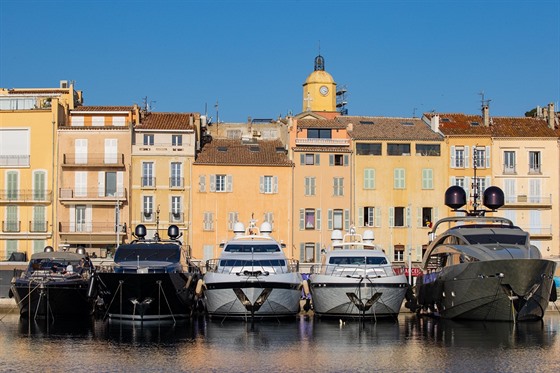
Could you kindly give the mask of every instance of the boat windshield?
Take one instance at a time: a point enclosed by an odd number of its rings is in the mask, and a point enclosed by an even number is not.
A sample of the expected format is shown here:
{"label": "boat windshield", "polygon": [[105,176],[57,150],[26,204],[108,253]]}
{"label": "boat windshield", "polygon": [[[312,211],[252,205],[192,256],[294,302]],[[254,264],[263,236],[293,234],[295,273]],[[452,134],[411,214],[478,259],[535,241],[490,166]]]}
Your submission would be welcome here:
{"label": "boat windshield", "polygon": [[371,265],[379,265],[388,264],[388,263],[385,257],[358,257],[352,256],[346,257],[336,256],[329,259],[329,264],[338,265],[362,265],[366,264]]}
{"label": "boat windshield", "polygon": [[258,253],[268,253],[279,252],[281,251],[280,247],[276,244],[266,244],[254,245],[245,243],[247,244],[229,244],[225,247],[224,252],[238,253],[236,252],[243,253],[251,253],[249,252]]}
{"label": "boat windshield", "polygon": [[490,244],[495,243],[515,245],[526,245],[527,237],[523,235],[499,234],[470,234],[464,236],[470,244]]}
{"label": "boat windshield", "polygon": [[285,266],[286,264],[285,260],[278,259],[274,260],[275,259],[267,260],[244,260],[228,259],[220,260],[220,266],[225,267],[257,267],[272,266],[276,267]]}
{"label": "boat windshield", "polygon": [[132,261],[155,261],[180,262],[180,247],[175,244],[132,244],[130,245],[121,245],[116,252],[114,262]]}

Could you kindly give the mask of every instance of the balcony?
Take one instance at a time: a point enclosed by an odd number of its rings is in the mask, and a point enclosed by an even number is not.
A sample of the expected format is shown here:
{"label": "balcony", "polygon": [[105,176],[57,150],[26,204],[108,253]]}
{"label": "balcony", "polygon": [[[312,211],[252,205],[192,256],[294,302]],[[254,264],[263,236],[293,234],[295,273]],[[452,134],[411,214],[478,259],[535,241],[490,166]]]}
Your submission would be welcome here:
{"label": "balcony", "polygon": [[5,233],[17,233],[21,231],[21,222],[19,221],[13,221],[9,220],[11,221],[3,221],[2,224],[2,231]]}
{"label": "balcony", "polygon": [[89,154],[82,155],[70,154],[63,154],[62,167],[87,168],[125,168],[125,163],[124,154],[122,153],[111,155],[107,155],[103,153]]}
{"label": "balcony", "polygon": [[503,205],[507,208],[544,208],[548,209],[552,208],[552,195],[534,196],[523,194],[524,195],[518,194],[520,195],[505,195],[505,205]]}
{"label": "balcony", "polygon": [[141,213],[141,219],[140,217],[141,222],[155,222],[155,213],[152,211],[146,210]]}
{"label": "balcony", "polygon": [[44,203],[48,204],[52,202],[52,191],[48,190],[17,190],[0,190],[0,204],[10,203],[10,204],[33,203],[33,204]]}
{"label": "balcony", "polygon": [[48,221],[29,221],[29,232],[34,233],[44,233],[48,232]]}
{"label": "balcony", "polygon": [[156,187],[156,178],[154,177],[141,177],[141,188],[144,189],[155,189]]}
{"label": "balcony", "polygon": [[553,234],[552,226],[542,226],[536,227],[534,226],[528,227],[524,226],[526,227],[519,227],[525,231],[529,232],[531,240],[532,239],[551,239]]}
{"label": "balcony", "polygon": [[0,167],[29,167],[30,165],[30,155],[0,155]]}
{"label": "balcony", "polygon": [[297,146],[350,146],[350,139],[333,139],[311,138],[295,138],[295,142]]}
{"label": "balcony", "polygon": [[[170,177],[169,180],[169,188],[172,189],[179,190],[184,189],[184,178],[180,177]],[[154,179],[154,183],[155,185],[155,181]]]}
{"label": "balcony", "polygon": [[[72,233],[81,234],[100,234],[104,235],[109,234],[114,235],[118,232],[115,227],[115,222],[85,222],[81,223],[69,222],[59,222],[59,233],[64,234]],[[125,226],[119,227],[119,233],[126,233],[126,224]]]}
{"label": "balcony", "polygon": [[503,174],[506,175],[513,175],[517,174],[515,165],[507,164],[503,164]]}
{"label": "balcony", "polygon": [[117,202],[121,203],[127,200],[127,190],[111,191],[105,189],[93,188],[60,188],[59,193],[59,199],[62,204],[69,203],[75,204],[81,202],[86,202],[99,205],[113,205]]}

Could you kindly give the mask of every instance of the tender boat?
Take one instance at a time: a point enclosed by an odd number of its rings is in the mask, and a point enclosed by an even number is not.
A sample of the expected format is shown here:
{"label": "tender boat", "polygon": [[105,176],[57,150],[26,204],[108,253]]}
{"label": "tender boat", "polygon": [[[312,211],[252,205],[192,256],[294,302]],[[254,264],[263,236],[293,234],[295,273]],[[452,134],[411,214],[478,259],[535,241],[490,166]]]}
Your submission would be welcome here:
{"label": "tender boat", "polygon": [[332,242],[331,250],[324,255],[319,269],[310,275],[309,286],[311,292],[314,314],[320,317],[377,317],[398,316],[404,299],[410,288],[405,275],[404,266],[392,265],[388,258],[382,250],[378,250],[373,243],[373,232],[369,230],[364,231],[363,236],[357,233],[353,227],[343,236],[342,232],[338,230],[333,231],[331,238]]}
{"label": "tender boat", "polygon": [[[478,320],[517,321],[540,319],[544,316],[549,300],[555,300],[556,296],[553,279],[556,263],[542,258],[538,248],[530,244],[530,235],[512,223],[509,219],[485,216],[485,212],[494,212],[504,204],[504,192],[497,187],[490,187],[485,190],[483,197],[483,205],[490,210],[477,210],[476,195],[473,211],[458,210],[466,204],[466,194],[463,188],[454,185],[445,192],[445,204],[453,210],[466,216],[448,217],[437,222],[430,233],[431,241],[423,258],[423,275],[417,279],[416,288],[417,301],[421,311],[448,319],[467,319]],[[440,235],[436,235],[436,230],[444,225],[450,227]]]}
{"label": "tender boat", "polygon": [[25,271],[15,271],[10,290],[9,295],[14,298],[23,317],[54,319],[60,317],[83,317],[93,314],[93,300],[90,296],[90,284],[94,267],[83,249],[79,249],[75,252],[55,251],[48,245],[43,252],[33,254]]}
{"label": "tender boat", "polygon": [[197,291],[204,290],[206,309],[210,317],[218,316],[223,317],[247,318],[287,317],[294,316],[299,312],[300,300],[302,292],[302,275],[298,273],[299,261],[287,258],[283,252],[283,245],[271,237],[271,225],[267,222],[263,223],[258,230],[253,219],[246,230],[242,223],[237,222],[234,226],[234,237],[223,245],[223,249],[220,258],[207,261],[204,278],[197,287]]}
{"label": "tender boat", "polygon": [[114,264],[109,271],[99,271],[96,275],[96,279],[99,296],[99,308],[104,314],[104,318],[108,317],[112,320],[144,321],[165,320],[173,320],[190,317],[196,307],[195,286],[201,275],[199,268],[188,259],[182,260],[182,244],[179,240],[180,234],[177,226],[171,225],[168,229],[169,240],[162,240],[156,233],[153,239],[146,239],[146,229],[144,225],[138,225],[135,230],[135,240],[128,244],[119,245],[114,255]]}

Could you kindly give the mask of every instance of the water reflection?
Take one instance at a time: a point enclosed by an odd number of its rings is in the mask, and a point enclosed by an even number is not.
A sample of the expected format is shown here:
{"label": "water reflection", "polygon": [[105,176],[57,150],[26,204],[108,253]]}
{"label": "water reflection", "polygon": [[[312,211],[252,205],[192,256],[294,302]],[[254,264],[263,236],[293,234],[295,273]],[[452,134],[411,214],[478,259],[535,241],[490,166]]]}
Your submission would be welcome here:
{"label": "water reflection", "polygon": [[434,371],[463,372],[467,366],[469,371],[543,371],[560,363],[560,358],[556,353],[560,348],[557,336],[560,331],[560,315],[547,316],[543,322],[503,323],[458,322],[417,317],[409,314],[399,316],[398,320],[368,321],[361,323],[357,321],[342,323],[338,320],[314,319],[310,317],[301,317],[294,320],[274,320],[252,324],[240,321],[197,319],[190,321],[136,324],[138,323],[91,320],[82,323],[70,322],[20,319],[18,315],[9,315],[0,322],[0,361],[11,370],[28,370],[30,365],[36,370],[51,371],[50,360],[62,361],[66,370],[81,371],[94,369],[98,371],[228,371],[232,372],[293,371],[323,372],[364,371]]}
{"label": "water reflection", "polygon": [[489,350],[497,348],[516,348],[530,346],[548,347],[552,345],[557,331],[549,333],[550,329],[541,321],[524,322],[515,324],[504,322],[486,322],[464,321],[441,320],[429,318],[411,318],[407,324],[406,334],[428,343],[441,346],[450,347],[481,348]]}

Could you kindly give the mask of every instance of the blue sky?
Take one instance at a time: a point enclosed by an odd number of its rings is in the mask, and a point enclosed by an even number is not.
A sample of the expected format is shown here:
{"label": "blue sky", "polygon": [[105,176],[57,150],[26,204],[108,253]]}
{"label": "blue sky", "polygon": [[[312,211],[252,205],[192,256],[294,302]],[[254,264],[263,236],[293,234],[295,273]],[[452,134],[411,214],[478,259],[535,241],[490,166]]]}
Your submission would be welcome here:
{"label": "blue sky", "polygon": [[76,89],[84,91],[85,105],[122,105],[141,104],[144,96],[153,102],[153,110],[163,112],[205,112],[215,117],[214,105],[218,100],[220,121],[243,122],[248,118],[272,118],[302,111],[302,84],[313,69],[314,57],[320,52],[325,59],[325,67],[339,85],[348,88],[349,115],[396,116],[408,117],[431,111],[475,114],[480,112],[481,90],[490,101],[490,114],[497,116],[521,116],[531,108],[553,102],[558,106],[560,98],[560,4],[559,0],[537,1],[495,0],[470,1],[440,0],[376,1],[372,0],[322,1],[289,0],[205,1],[132,1],[0,0],[0,88],[57,87],[60,80],[74,80]]}

